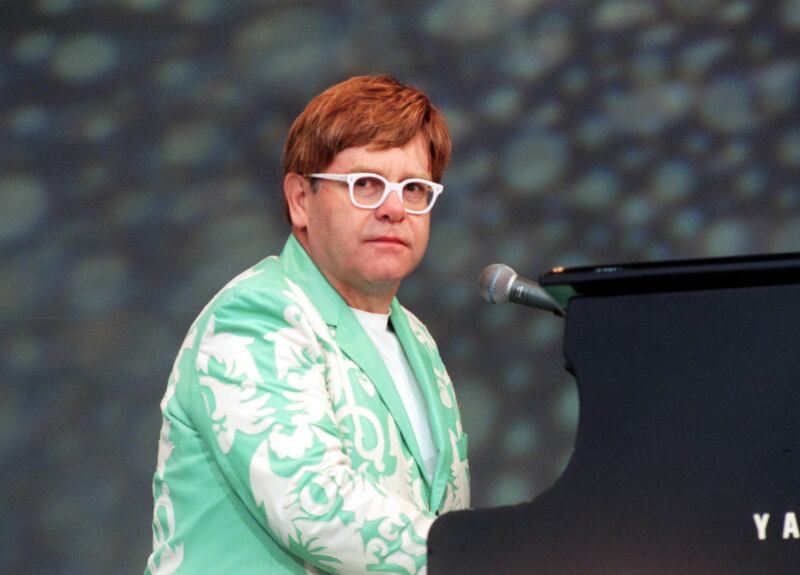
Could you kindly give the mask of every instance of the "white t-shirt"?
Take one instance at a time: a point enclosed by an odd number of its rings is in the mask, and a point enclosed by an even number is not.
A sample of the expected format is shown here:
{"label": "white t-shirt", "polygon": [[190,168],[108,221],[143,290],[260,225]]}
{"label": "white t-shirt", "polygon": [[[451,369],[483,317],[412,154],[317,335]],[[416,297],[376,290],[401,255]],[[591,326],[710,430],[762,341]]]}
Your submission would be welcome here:
{"label": "white t-shirt", "polygon": [[435,470],[437,451],[433,441],[426,401],[396,335],[389,327],[389,314],[378,314],[351,308],[360,323],[375,345],[384,362],[407,412],[423,458],[423,466],[430,480]]}

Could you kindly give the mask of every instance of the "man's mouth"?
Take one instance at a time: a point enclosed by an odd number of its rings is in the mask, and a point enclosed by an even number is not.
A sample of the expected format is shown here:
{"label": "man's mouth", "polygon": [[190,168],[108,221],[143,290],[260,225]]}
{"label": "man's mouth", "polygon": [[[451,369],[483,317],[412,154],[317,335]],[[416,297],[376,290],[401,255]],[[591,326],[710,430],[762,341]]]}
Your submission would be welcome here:
{"label": "man's mouth", "polygon": [[406,245],[406,242],[398,237],[394,236],[379,236],[367,239],[366,241],[369,243],[385,243],[401,245]]}

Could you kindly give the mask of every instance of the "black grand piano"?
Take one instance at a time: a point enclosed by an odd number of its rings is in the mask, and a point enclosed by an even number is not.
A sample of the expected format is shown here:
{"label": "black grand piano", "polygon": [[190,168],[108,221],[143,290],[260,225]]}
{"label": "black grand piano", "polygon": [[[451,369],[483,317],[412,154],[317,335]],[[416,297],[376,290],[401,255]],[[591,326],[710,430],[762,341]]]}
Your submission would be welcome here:
{"label": "black grand piano", "polygon": [[746,257],[556,269],[540,277],[540,283],[567,311],[564,348],[567,368],[576,378],[580,399],[580,419],[573,455],[564,473],[549,490],[529,502],[511,506],[454,512],[436,519],[429,536],[429,574],[754,575],[800,575],[800,259],[800,253]]}

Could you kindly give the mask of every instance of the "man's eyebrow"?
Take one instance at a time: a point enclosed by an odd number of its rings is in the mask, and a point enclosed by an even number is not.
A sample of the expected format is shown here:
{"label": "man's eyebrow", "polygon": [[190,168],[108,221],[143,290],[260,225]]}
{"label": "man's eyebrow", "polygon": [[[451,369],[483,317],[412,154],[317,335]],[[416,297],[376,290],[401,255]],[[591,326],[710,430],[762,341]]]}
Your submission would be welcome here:
{"label": "man's eyebrow", "polygon": [[[378,169],[360,166],[357,166],[349,169],[347,173],[371,173],[375,174],[380,175],[388,180],[390,180],[383,171]],[[432,177],[426,174],[421,175],[406,173],[397,181],[403,181],[409,179],[421,179],[430,180]]]}
{"label": "man's eyebrow", "polygon": [[366,167],[359,165],[348,170],[348,173],[371,173],[375,174],[384,175],[381,171],[373,168]]}

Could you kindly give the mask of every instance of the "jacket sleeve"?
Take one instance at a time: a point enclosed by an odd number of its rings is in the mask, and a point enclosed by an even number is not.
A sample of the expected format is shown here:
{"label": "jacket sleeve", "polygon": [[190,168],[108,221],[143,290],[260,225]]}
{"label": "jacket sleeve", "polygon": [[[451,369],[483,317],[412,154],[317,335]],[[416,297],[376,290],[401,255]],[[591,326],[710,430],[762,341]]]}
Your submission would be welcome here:
{"label": "jacket sleeve", "polygon": [[334,403],[348,398],[332,398],[330,390],[348,387],[328,385],[336,378],[354,378],[324,323],[301,292],[289,283],[285,290],[238,291],[208,311],[195,347],[196,359],[191,402],[194,421],[229,486],[268,535],[298,557],[330,573],[362,573],[374,571],[410,574],[425,572],[427,535],[434,516],[352,468],[335,416]]}

